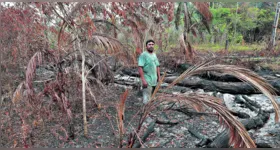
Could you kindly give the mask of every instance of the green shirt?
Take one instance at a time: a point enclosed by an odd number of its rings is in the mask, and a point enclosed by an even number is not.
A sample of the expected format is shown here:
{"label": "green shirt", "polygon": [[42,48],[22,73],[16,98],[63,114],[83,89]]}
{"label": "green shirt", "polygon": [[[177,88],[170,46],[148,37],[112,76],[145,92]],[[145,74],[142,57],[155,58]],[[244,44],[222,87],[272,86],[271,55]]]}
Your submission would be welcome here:
{"label": "green shirt", "polygon": [[139,66],[143,67],[144,77],[149,86],[156,86],[157,84],[157,67],[159,66],[159,62],[157,57],[155,53],[152,53],[152,54],[146,51],[144,51],[139,57],[138,62],[138,66]]}

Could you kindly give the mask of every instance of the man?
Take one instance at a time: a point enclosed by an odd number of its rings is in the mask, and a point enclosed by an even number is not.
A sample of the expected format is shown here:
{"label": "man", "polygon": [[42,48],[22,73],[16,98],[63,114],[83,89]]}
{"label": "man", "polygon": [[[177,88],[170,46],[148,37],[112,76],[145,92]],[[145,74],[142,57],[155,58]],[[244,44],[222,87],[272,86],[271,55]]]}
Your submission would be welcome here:
{"label": "man", "polygon": [[146,42],[146,47],[147,51],[145,51],[139,56],[138,63],[138,69],[142,83],[143,91],[143,103],[146,104],[148,103],[153,92],[160,78],[160,65],[156,55],[154,52],[154,46],[155,42],[153,40],[149,40],[147,41]]}

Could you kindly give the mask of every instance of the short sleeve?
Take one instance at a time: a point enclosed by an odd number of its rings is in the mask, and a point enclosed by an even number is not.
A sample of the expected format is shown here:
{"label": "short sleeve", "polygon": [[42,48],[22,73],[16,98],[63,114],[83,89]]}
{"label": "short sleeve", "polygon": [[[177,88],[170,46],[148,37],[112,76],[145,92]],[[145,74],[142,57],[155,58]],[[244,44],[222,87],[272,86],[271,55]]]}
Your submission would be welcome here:
{"label": "short sleeve", "polygon": [[143,67],[145,63],[144,55],[142,54],[141,54],[138,59],[138,66],[139,66]]}

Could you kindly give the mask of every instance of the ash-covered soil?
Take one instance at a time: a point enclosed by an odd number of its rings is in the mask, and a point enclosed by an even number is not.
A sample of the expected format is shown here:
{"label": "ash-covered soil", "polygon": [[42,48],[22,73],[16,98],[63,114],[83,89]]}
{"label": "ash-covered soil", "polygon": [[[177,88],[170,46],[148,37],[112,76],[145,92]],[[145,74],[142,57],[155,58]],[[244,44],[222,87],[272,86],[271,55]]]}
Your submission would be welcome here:
{"label": "ash-covered soil", "polygon": [[[39,148],[96,148],[100,147],[105,148],[119,147],[119,138],[117,122],[117,111],[116,106],[120,99],[120,95],[125,91],[122,87],[108,86],[106,94],[102,94],[97,97],[98,107],[88,100],[87,105],[88,137],[84,137],[82,113],[82,101],[77,101],[73,103],[76,105],[72,105],[73,111],[74,136],[69,134],[69,123],[64,121],[67,114],[60,112],[59,108],[51,110],[56,116],[41,119],[33,118],[23,126],[22,121],[15,109],[15,108],[8,98],[3,101],[2,128],[1,147],[10,148],[18,147]],[[150,135],[145,143],[142,147],[164,147],[162,148],[174,147],[195,148],[195,146],[200,140],[191,135],[188,131],[188,128],[191,127],[203,134],[212,137],[219,133],[219,124],[216,117],[203,116],[205,117],[196,116],[190,117],[180,112],[169,110],[163,113],[159,110],[153,110],[153,116],[145,122],[139,135],[141,137],[145,130],[151,121],[158,119],[162,121],[169,121],[179,123],[175,125],[169,125],[155,124],[155,131]],[[141,100],[141,93],[137,90],[130,90],[125,105],[124,123],[125,133],[123,140],[124,147],[126,147],[128,133],[136,129],[138,124],[140,115],[138,112],[143,106]],[[27,133],[23,132],[26,128]]]}
{"label": "ash-covered soil", "polygon": [[[78,101],[72,102],[73,118],[73,130],[74,134],[70,135],[69,123],[65,119],[67,114],[54,107],[51,111],[54,115],[42,119],[34,117],[29,117],[29,120],[24,127],[15,106],[11,103],[9,99],[5,99],[3,105],[2,124],[1,147],[10,148],[18,147],[41,148],[115,148],[119,147],[119,137],[117,115],[117,106],[120,100],[120,95],[124,92],[125,88],[110,85],[104,93],[96,96],[98,106],[94,105],[93,101],[88,98],[87,105],[88,137],[84,137],[82,107],[82,101]],[[163,109],[169,107],[164,105],[152,111],[151,115],[145,121],[138,136],[142,137],[145,133],[150,123],[156,120],[163,122],[171,122],[175,124],[167,124],[155,123],[154,132],[150,134],[146,141],[140,147],[168,148],[196,148],[198,143],[202,141],[189,132],[189,128],[211,139],[215,137],[225,129],[220,126],[218,118],[214,115],[187,115],[181,112],[175,111],[171,109]],[[124,124],[123,148],[127,146],[127,139],[130,132],[134,132],[137,128],[140,116],[139,110],[141,110],[143,106],[141,99],[141,94],[139,90],[131,89],[125,103]],[[279,124],[275,124],[273,120],[267,123],[263,129],[258,129],[250,131],[255,141],[261,143],[265,141],[268,145],[275,148],[280,147],[278,142],[280,135],[277,131]],[[222,96],[228,105],[232,101],[230,96]],[[263,104],[270,103],[266,100],[263,100]],[[236,104],[233,104],[236,110],[241,108],[237,108]],[[270,117],[275,117],[272,113]],[[30,110],[30,115],[33,113]]]}

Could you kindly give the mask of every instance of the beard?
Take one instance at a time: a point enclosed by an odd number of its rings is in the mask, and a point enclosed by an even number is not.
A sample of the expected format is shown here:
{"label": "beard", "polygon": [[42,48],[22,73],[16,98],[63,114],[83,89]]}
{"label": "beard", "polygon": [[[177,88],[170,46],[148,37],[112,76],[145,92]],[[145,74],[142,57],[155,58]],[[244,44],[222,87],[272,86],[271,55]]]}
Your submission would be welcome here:
{"label": "beard", "polygon": [[149,52],[153,52],[155,50],[153,49],[155,48],[151,47],[147,49]]}

